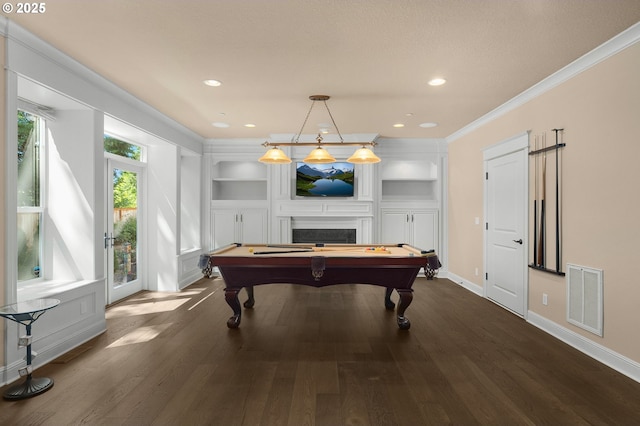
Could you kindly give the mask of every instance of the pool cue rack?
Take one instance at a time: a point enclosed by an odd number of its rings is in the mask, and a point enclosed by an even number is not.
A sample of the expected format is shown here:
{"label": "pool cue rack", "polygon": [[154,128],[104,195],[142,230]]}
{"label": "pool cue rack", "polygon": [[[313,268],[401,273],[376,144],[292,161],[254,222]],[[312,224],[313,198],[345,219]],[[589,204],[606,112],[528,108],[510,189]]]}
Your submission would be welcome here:
{"label": "pool cue rack", "polygon": [[[542,147],[538,147],[539,140],[538,135],[534,135],[534,150],[528,153],[534,160],[534,210],[533,214],[534,222],[534,239],[533,261],[528,266],[533,269],[558,275],[563,276],[561,257],[562,252],[561,201],[561,158],[559,154],[560,149],[566,146],[565,142],[560,142],[560,137],[564,129],[552,129],[555,134],[555,145],[546,146],[546,132],[539,137]],[[553,214],[555,222],[555,269],[547,267],[547,218],[548,214],[546,194],[547,190],[547,152],[555,153],[555,162],[554,173],[550,176],[553,180],[552,184],[555,188],[554,194],[555,201]],[[540,181],[537,173],[540,169]],[[540,160],[541,166],[537,166]]]}

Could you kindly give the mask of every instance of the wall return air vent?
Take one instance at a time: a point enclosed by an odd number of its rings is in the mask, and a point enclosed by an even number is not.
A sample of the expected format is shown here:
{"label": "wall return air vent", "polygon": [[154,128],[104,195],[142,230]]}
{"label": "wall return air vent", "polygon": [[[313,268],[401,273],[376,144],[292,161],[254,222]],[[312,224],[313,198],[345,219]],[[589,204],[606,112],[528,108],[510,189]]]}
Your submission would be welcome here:
{"label": "wall return air vent", "polygon": [[567,271],[566,275],[567,283],[567,321],[599,336],[603,336],[603,271],[598,269],[590,268],[571,264],[567,264]]}

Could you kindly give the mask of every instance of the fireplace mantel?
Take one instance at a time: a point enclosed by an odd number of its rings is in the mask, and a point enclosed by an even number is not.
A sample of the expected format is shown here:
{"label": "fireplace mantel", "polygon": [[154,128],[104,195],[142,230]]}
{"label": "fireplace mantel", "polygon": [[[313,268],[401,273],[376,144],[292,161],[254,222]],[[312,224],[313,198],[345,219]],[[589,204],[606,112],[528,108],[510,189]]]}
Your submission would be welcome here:
{"label": "fireplace mantel", "polygon": [[336,199],[330,201],[322,200],[303,200],[283,201],[274,204],[274,212],[275,216],[289,217],[300,216],[342,217],[373,217],[373,202],[351,201]]}

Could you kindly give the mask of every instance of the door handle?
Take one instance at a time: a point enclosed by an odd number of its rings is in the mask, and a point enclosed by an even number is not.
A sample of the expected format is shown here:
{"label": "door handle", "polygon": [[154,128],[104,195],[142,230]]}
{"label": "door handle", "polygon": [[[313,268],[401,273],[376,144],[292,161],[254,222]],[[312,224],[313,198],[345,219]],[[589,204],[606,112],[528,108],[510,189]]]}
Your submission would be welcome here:
{"label": "door handle", "polygon": [[517,239],[519,240],[513,240],[514,242],[522,245],[523,244],[523,240],[521,239]]}
{"label": "door handle", "polygon": [[104,248],[106,249],[114,246],[114,243],[115,237],[113,237],[113,233],[110,234],[110,236],[107,236],[107,234],[105,231],[104,238]]}

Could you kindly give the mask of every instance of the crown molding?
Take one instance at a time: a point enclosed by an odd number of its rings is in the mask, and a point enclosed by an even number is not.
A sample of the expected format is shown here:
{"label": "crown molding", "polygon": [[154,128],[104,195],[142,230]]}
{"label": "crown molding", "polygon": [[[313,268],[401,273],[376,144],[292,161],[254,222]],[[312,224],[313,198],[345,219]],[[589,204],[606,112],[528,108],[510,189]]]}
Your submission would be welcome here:
{"label": "crown molding", "polygon": [[[0,16],[0,33],[7,38],[7,57],[5,67],[31,80],[47,86],[41,79],[60,78],[73,89],[67,94],[53,87],[51,89],[90,107],[123,120],[131,116],[131,111],[136,118],[130,124],[170,143],[192,151],[201,155],[204,138],[194,132],[117,85],[33,34],[15,22]],[[78,88],[81,84],[83,89]]]}
{"label": "crown molding", "polygon": [[451,143],[483,126],[539,96],[601,62],[631,46],[640,41],[640,23],[636,23],[621,33],[554,73],[510,100],[445,138],[447,143]]}

